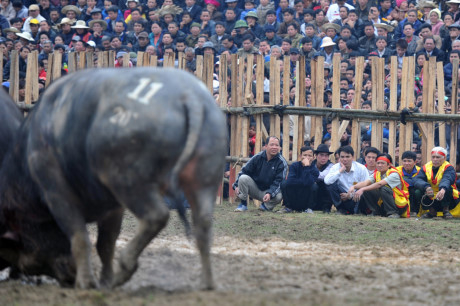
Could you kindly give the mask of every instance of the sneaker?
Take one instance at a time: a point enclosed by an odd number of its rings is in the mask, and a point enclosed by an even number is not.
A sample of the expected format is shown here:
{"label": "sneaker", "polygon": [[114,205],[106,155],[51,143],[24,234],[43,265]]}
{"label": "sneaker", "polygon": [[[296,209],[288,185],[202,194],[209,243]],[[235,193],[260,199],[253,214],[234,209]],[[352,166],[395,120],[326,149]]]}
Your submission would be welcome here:
{"label": "sneaker", "polygon": [[400,218],[400,215],[398,214],[391,214],[386,217],[390,218]]}
{"label": "sneaker", "polygon": [[313,210],[309,208],[306,210],[305,209],[305,213],[310,214],[314,214]]}
{"label": "sneaker", "polygon": [[233,211],[238,212],[243,212],[248,210],[247,205],[242,204],[238,204],[240,205]]}
{"label": "sneaker", "polygon": [[288,207],[283,207],[282,209],[277,212],[278,213],[292,213],[292,209],[286,208]]}
{"label": "sneaker", "polygon": [[261,211],[268,211],[270,210],[266,207],[264,203],[262,203],[259,207],[258,209]]}

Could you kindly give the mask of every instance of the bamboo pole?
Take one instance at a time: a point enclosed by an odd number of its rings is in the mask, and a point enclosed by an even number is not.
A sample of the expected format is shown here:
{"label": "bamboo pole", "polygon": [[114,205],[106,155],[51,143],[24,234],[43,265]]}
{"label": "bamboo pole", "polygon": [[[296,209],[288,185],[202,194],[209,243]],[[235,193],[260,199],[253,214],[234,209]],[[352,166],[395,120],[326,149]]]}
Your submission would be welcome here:
{"label": "bamboo pole", "polygon": [[[356,59],[355,70],[355,96],[353,102],[353,109],[361,109],[361,95],[363,79],[364,67],[364,57],[359,57]],[[360,152],[361,150],[360,139],[361,141],[361,134],[360,121],[357,117],[356,119],[352,120],[352,126],[351,145],[355,152]]]}
{"label": "bamboo pole", "polygon": [[[306,106],[305,79],[306,74],[305,69],[305,58],[303,55],[296,64],[296,88],[299,87],[299,106],[304,107]],[[306,116],[300,116],[298,122],[298,138],[297,147],[293,148],[293,150],[297,150],[297,152],[300,152],[300,148],[304,145],[305,136],[305,123],[307,119]]]}
{"label": "bamboo pole", "polygon": [[[61,77],[62,63],[62,54],[59,52],[54,55],[53,64],[53,77],[52,81],[54,82],[55,81]],[[84,53],[83,54],[84,56]]]}
{"label": "bamboo pole", "polygon": [[10,81],[9,93],[13,100],[13,101],[17,103],[19,99],[19,56],[18,51],[14,50],[12,50],[10,56],[10,74],[9,83]]}
{"label": "bamboo pole", "polygon": [[[77,70],[77,64],[76,53],[74,52],[70,52],[67,54],[68,58],[68,72],[71,73],[76,72]],[[57,53],[56,51],[55,54]]]}
{"label": "bamboo pole", "polygon": [[92,52],[85,52],[86,54],[86,66],[88,69],[93,68],[94,68],[94,53]]}
{"label": "bamboo pole", "polygon": [[[290,122],[291,116],[287,115],[283,115],[283,139],[282,150],[283,156],[288,162],[290,159],[289,149],[290,141],[290,128],[291,130]],[[290,77],[289,73],[283,73],[283,105],[290,105],[289,95],[290,91],[289,85]],[[290,57],[284,57],[283,68],[283,72],[289,71],[290,67]]]}
{"label": "bamboo pole", "polygon": [[[397,111],[397,84],[398,80],[396,76],[397,76],[398,62],[396,55],[391,57],[390,70],[391,79],[390,82],[390,96],[389,111]],[[389,129],[388,154],[395,160],[396,136],[396,127],[397,123],[394,121],[389,121]],[[402,150],[399,154],[402,155]]]}
{"label": "bamboo pole", "polygon": [[[444,98],[445,94],[444,81],[444,74],[442,62],[437,62],[436,64],[437,66],[437,70],[436,68],[437,74],[438,100],[438,104],[437,111],[438,109],[438,114],[445,114],[445,102]],[[437,122],[438,126],[439,140],[439,146],[446,148],[446,129],[445,122]]]}
{"label": "bamboo pole", "polygon": [[[231,54],[231,81],[233,85],[231,88],[231,100],[232,106],[237,106],[237,88],[236,83],[237,85],[238,72],[237,68],[238,64],[238,56],[235,54]],[[233,157],[240,153],[236,152],[237,134],[237,115],[232,115],[230,119],[231,123],[230,132],[230,151]],[[235,182],[236,174],[236,164],[232,163],[230,166],[230,171],[229,186],[231,186]],[[233,189],[229,188],[229,199],[230,203],[233,203],[236,196]]]}
{"label": "bamboo pole", "polygon": [[[315,62],[316,62],[316,90],[316,107],[324,107],[324,57],[318,57]],[[323,133],[323,118],[316,115],[316,120],[314,133],[315,137],[315,144],[316,148],[322,143]]]}
{"label": "bamboo pole", "polygon": [[54,54],[52,53],[51,52],[48,56],[48,66],[46,78],[45,84],[45,88],[47,88],[51,82],[52,80],[52,76],[54,60]]}
{"label": "bamboo pole", "polygon": [[[256,105],[262,106],[264,101],[264,82],[265,78],[264,69],[264,58],[262,55],[258,55],[256,60],[257,64],[256,71]],[[255,116],[256,124],[256,141],[255,145],[254,152],[257,153],[261,151],[262,145],[262,138],[263,140],[262,129],[263,122],[262,117],[264,115],[260,114]]]}
{"label": "bamboo pole", "polygon": [[[333,79],[332,108],[341,108],[340,95],[340,73],[333,73]],[[331,144],[330,151],[334,152],[338,149],[340,145],[339,141],[342,135],[338,135],[339,129],[339,118],[334,118],[332,121],[331,140]],[[340,53],[335,53],[333,59],[333,71],[340,72]],[[335,160],[335,157],[332,158]]]}
{"label": "bamboo pole", "polygon": [[[196,58],[196,76],[202,81],[204,81],[203,74],[204,69],[203,64],[203,60],[204,62],[203,56],[199,55]],[[233,79],[232,80],[233,82]]]}

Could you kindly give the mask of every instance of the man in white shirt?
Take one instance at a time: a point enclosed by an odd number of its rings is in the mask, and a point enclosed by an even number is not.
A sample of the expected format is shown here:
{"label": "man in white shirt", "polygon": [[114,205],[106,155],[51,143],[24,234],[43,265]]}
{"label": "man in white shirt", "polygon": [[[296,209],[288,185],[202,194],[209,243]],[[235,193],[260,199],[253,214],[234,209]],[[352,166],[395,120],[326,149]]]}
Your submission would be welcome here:
{"label": "man in white shirt", "polygon": [[353,199],[353,193],[349,192],[351,186],[355,185],[368,179],[369,173],[366,167],[354,161],[354,149],[350,146],[343,146],[338,149],[339,157],[339,162],[332,167],[324,179],[325,185],[334,185],[330,188],[332,200],[339,213],[344,214],[352,214],[358,212],[358,206],[359,202]]}
{"label": "man in white shirt", "polygon": [[30,22],[32,19],[36,19],[40,22],[47,19],[40,15],[40,9],[38,5],[34,4],[33,4],[31,5],[30,5],[28,10],[29,14],[29,16],[25,21],[22,29],[24,33],[25,32],[31,32],[30,27]]}
{"label": "man in white shirt", "polygon": [[333,4],[331,4],[328,10],[326,15],[330,23],[331,21],[331,24],[334,20],[339,19],[340,19],[340,13],[339,11],[341,6],[345,6],[350,10],[355,9],[352,5],[348,4],[345,0],[337,0],[337,2]]}

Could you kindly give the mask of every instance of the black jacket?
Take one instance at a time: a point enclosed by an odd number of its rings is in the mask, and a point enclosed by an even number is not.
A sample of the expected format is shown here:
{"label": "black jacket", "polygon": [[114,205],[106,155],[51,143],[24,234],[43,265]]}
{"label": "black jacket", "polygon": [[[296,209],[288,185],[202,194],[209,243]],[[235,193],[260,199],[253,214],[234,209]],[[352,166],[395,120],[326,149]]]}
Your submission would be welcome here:
{"label": "black jacket", "polygon": [[250,159],[248,163],[242,168],[235,182],[232,186],[234,190],[238,185],[238,181],[241,175],[245,174],[252,178],[255,182],[260,190],[265,191],[273,198],[280,192],[280,184],[286,177],[288,166],[286,161],[280,153],[275,156],[271,160],[267,161],[266,151],[261,151]]}

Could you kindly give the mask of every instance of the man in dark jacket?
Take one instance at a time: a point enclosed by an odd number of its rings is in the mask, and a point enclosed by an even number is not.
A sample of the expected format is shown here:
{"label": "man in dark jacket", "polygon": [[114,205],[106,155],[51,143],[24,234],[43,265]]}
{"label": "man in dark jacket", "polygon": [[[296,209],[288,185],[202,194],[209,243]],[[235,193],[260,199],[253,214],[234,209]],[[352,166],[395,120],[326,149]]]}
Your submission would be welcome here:
{"label": "man in dark jacket", "polygon": [[248,210],[247,205],[247,200],[248,196],[263,202],[260,206],[258,210],[267,211],[272,210],[282,200],[281,187],[280,189],[281,182],[285,179],[288,169],[287,162],[280,153],[280,143],[278,137],[270,136],[267,140],[266,150],[262,151],[251,158],[247,164],[243,167],[238,175],[236,182],[232,186],[241,202],[235,210],[237,212],[243,212]]}
{"label": "man in dark jacket", "polygon": [[314,205],[314,201],[312,187],[319,175],[318,169],[312,164],[314,156],[313,153],[313,148],[305,146],[300,149],[301,157],[300,155],[301,160],[293,163],[290,167],[288,178],[282,182],[281,187],[283,198],[284,208],[278,212],[283,213],[289,213],[295,211],[300,212],[304,211],[307,212]]}
{"label": "man in dark jacket", "polygon": [[432,218],[437,216],[438,212],[442,212],[443,218],[448,219],[460,216],[459,197],[459,193],[456,187],[456,172],[454,167],[446,161],[447,151],[441,147],[434,147],[431,152],[431,161],[424,165],[417,175],[414,180],[415,188],[420,189],[424,196],[422,199],[422,208],[425,212],[427,210],[429,211],[422,215],[422,218]]}
{"label": "man in dark jacket", "polygon": [[[25,46],[20,49],[18,60],[19,60],[19,78],[22,79],[26,79],[27,63],[26,61],[29,53],[30,53],[30,49]],[[4,68],[3,75],[3,80],[9,80],[10,76],[11,65],[11,61],[8,61]]]}

